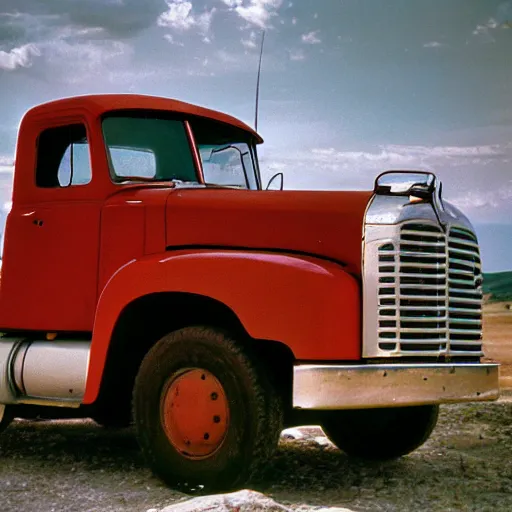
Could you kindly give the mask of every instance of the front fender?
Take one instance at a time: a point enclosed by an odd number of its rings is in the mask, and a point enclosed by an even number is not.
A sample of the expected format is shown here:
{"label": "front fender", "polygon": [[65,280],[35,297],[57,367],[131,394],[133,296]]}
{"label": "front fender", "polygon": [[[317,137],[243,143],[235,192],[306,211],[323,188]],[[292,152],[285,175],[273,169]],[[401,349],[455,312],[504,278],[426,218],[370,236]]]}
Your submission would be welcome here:
{"label": "front fender", "polygon": [[237,316],[248,333],[253,338],[279,341],[287,345],[298,360],[355,360],[360,358],[360,287],[356,279],[344,271],[339,264],[310,257],[262,252],[207,250],[175,252],[163,255],[154,255],[130,262],[118,270],[106,285],[99,299],[95,320],[84,403],[92,403],[97,397],[111,337],[117,321],[125,307],[133,301],[145,295],[162,292],[180,292],[200,295],[214,299],[229,307]]}

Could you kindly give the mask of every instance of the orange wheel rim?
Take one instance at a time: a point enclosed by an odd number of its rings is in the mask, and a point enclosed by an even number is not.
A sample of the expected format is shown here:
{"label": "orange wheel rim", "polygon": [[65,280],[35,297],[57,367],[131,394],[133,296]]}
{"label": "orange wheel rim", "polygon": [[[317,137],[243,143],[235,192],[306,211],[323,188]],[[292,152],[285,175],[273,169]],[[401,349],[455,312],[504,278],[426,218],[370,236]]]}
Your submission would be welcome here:
{"label": "orange wheel rim", "polygon": [[170,380],[164,389],[161,402],[161,413],[165,434],[175,449],[188,458],[204,458],[210,456],[220,448],[225,439],[229,423],[229,404],[223,387],[213,374],[203,369],[188,369]]}

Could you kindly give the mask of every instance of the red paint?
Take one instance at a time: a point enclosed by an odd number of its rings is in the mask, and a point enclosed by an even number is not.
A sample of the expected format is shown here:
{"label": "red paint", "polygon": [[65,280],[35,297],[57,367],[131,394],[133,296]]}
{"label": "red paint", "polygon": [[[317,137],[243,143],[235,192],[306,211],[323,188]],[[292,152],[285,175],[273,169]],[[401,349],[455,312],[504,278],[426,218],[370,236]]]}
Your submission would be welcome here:
{"label": "red paint", "polygon": [[[134,95],[102,95],[78,97],[51,102],[31,109],[22,120],[17,146],[12,208],[6,223],[0,301],[0,331],[12,330],[53,332],[72,331],[91,332],[93,338],[85,403],[91,403],[96,398],[112,331],[121,312],[130,302],[145,294],[170,291],[194,293],[210,297],[230,306],[252,337],[279,341],[288,345],[298,359],[325,360],[360,359],[360,287],[362,223],[371,192],[248,191],[228,189],[178,189],[170,183],[116,184],[111,181],[101,129],[101,118],[106,112],[128,109],[161,110],[179,113],[185,120],[199,116],[230,124],[251,134],[256,143],[263,140],[248,126],[229,115],[174,100]],[[35,181],[36,154],[39,134],[45,129],[80,123],[86,127],[93,176],[89,184],[64,188],[37,188]],[[187,132],[200,180],[201,171],[191,131]]]}
{"label": "red paint", "polygon": [[3,328],[54,331],[88,331],[93,323],[97,300],[97,282],[101,202],[88,201],[75,202],[64,197],[60,200],[25,206],[15,203],[7,219],[0,300],[0,324]]}
{"label": "red paint", "polygon": [[331,258],[345,264],[349,272],[359,274],[361,267],[361,250],[364,213],[371,195],[367,192],[275,191],[225,190],[188,190],[176,189],[169,194],[167,205],[167,245],[176,247],[206,245],[228,247],[298,251]]}
{"label": "red paint", "polygon": [[204,251],[185,251],[145,257],[128,264],[119,270],[104,289],[99,301],[92,340],[89,374],[84,403],[92,403],[96,398],[110,339],[117,319],[126,305],[141,296],[157,292],[186,292],[210,297],[223,303],[233,310],[251,336],[255,338],[281,341],[290,347],[297,359],[310,360],[357,360],[360,356],[361,329],[360,324],[360,288],[357,279],[347,273],[337,264],[312,258],[277,254],[240,251]]}
{"label": "red paint", "polygon": [[223,387],[216,377],[208,371],[200,369],[191,369],[173,379],[164,391],[161,410],[161,416],[163,420],[164,431],[172,445],[185,456],[192,459],[205,458],[215,453],[223,444],[229,425],[229,403]]}

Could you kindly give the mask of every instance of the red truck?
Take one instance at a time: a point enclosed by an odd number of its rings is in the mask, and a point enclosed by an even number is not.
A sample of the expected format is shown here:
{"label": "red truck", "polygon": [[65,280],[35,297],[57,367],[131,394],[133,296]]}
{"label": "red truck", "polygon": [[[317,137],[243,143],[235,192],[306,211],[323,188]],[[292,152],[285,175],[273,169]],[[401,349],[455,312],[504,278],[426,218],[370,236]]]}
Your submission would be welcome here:
{"label": "red truck", "polygon": [[231,489],[242,486],[260,470],[275,450],[283,427],[319,423],[332,441],[350,456],[387,459],[407,454],[425,442],[435,426],[440,403],[493,400],[499,396],[498,365],[482,362],[482,279],[478,240],[466,216],[442,199],[441,184],[432,173],[392,171],[381,174],[370,191],[301,191],[263,190],[256,150],[262,139],[253,129],[229,115],[170,99],[136,95],[88,95],[50,102],[28,110],[20,126],[16,151],[12,206],[6,221],[0,293],[0,426],[4,429],[12,418],[90,417],[106,427],[134,425],[142,451],[153,472],[171,486],[182,488]]}

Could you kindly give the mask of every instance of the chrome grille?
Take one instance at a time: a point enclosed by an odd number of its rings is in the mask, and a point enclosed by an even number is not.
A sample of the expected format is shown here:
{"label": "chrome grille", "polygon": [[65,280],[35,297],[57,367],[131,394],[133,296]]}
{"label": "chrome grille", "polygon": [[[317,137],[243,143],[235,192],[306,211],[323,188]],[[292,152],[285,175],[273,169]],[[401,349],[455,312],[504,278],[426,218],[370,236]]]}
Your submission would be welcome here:
{"label": "chrome grille", "polygon": [[481,264],[478,243],[474,234],[465,229],[452,227],[450,231],[448,251],[449,257],[449,313],[450,347],[453,354],[460,352],[481,351],[482,317],[482,292],[481,285],[482,281]]}
{"label": "chrome grille", "polygon": [[379,276],[378,309],[379,348],[397,355],[428,355],[432,356],[481,355],[481,306],[482,294],[475,284],[481,277],[481,267],[477,240],[473,233],[465,229],[452,226],[448,235],[436,224],[410,222],[401,225],[399,244],[385,243],[379,247]]}

